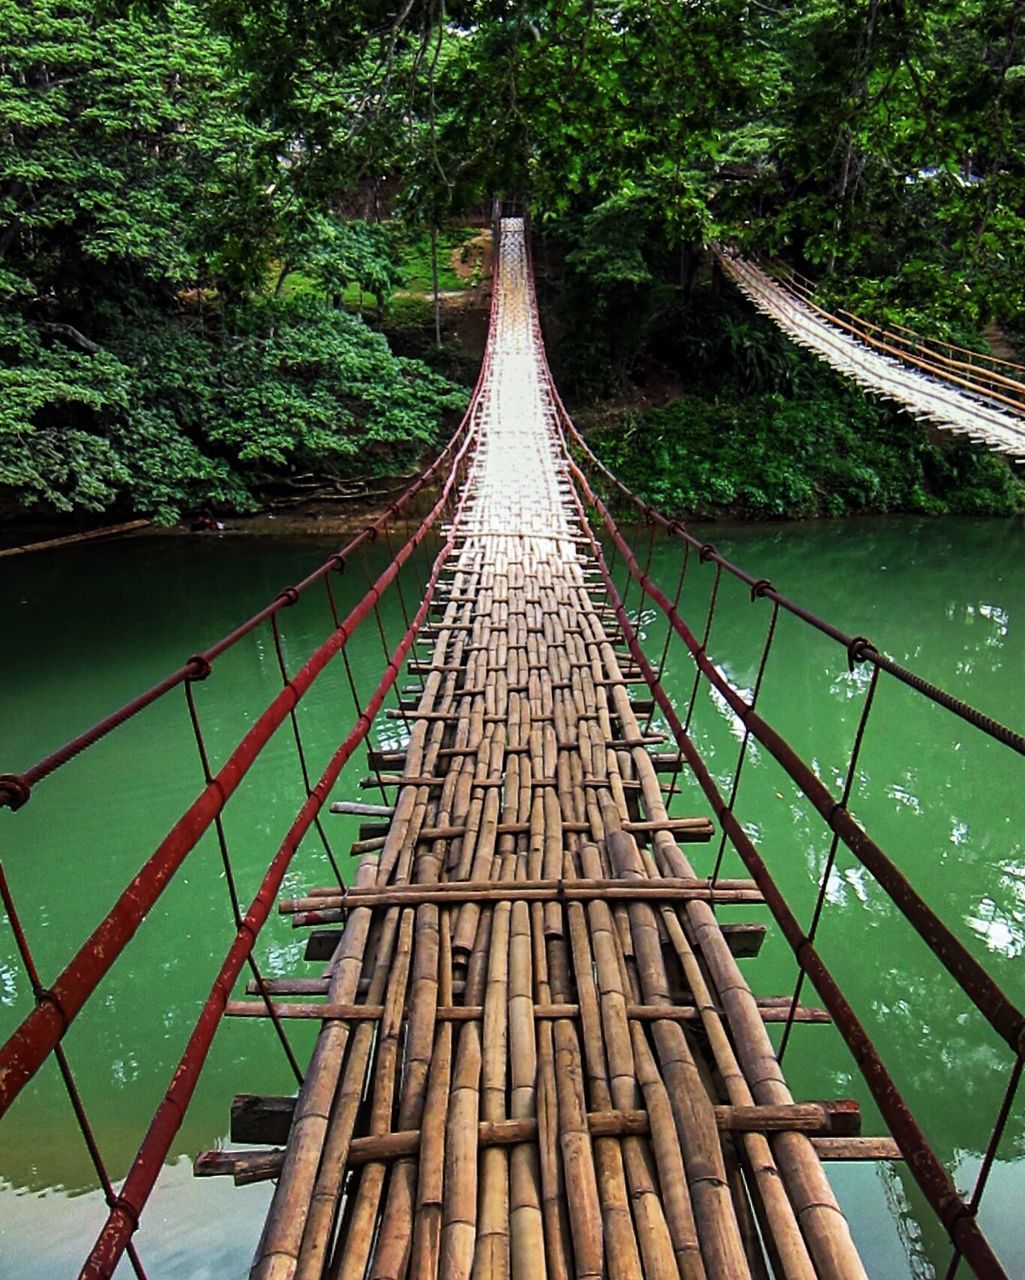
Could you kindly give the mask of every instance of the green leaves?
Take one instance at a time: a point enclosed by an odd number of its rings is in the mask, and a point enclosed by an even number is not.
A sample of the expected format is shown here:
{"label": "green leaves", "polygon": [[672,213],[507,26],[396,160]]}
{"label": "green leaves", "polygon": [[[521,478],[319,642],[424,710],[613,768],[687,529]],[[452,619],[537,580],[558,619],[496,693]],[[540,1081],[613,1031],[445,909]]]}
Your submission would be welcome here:
{"label": "green leaves", "polygon": [[[89,0],[0,0],[0,26],[9,34],[0,68],[0,286],[11,307],[0,331],[0,481],[29,505],[64,511],[122,505],[166,520],[195,505],[216,502],[246,510],[260,486],[273,473],[303,471],[359,476],[405,470],[435,441],[446,415],[463,407],[464,392],[418,363],[393,357],[385,339],[341,307],[350,286],[386,301],[399,280],[393,235],[380,225],[342,219],[335,211],[338,170],[324,159],[345,129],[340,96],[360,93],[360,68],[347,66],[288,89],[309,97],[309,114],[298,129],[285,101],[254,110],[253,77],[237,67],[237,48],[209,24],[209,6],[190,0],[164,6],[96,6]],[[306,274],[308,296],[267,297],[277,276],[298,264]],[[262,30],[271,14],[252,17]]]}
{"label": "green leaves", "polygon": [[85,356],[64,343],[47,341],[29,326],[8,319],[0,330],[0,484],[16,487],[26,503],[60,510],[101,510],[118,502],[168,521],[203,503],[219,503],[243,510],[254,508],[256,487],[272,473],[316,470],[348,477],[393,474],[413,466],[439,436],[444,415],[463,409],[467,394],[416,361],[393,357],[384,338],[355,317],[307,297],[249,304],[227,318],[224,331],[206,332],[155,314],[116,337],[116,349]]}
{"label": "green leaves", "polygon": [[[469,0],[390,6],[381,1],[183,0],[161,5],[95,4],[90,0],[0,0],[0,28],[8,35],[0,71],[0,292],[9,310],[0,352],[0,478],[34,504],[99,507],[122,501],[165,516],[198,500],[246,505],[265,476],[305,469],[365,475],[410,465],[463,395],[423,366],[400,360],[343,305],[370,297],[403,350],[415,350],[424,306],[396,286],[428,287],[400,276],[397,250],[427,260],[371,219],[396,209],[419,232],[498,193],[527,195],[565,273],[557,363],[569,389],[604,394],[624,387],[646,361],[657,377],[684,352],[707,369],[727,350],[734,387],[784,398],[764,411],[786,426],[806,366],[765,330],[727,311],[725,325],[689,325],[699,251],[713,238],[786,256],[824,278],[824,292],[842,305],[971,345],[989,320],[1010,328],[1025,309],[1025,70],[1014,0],[777,3],[564,0],[560,5]],[[767,510],[827,501],[767,455],[757,483],[710,469],[704,476],[722,505]],[[854,505],[888,501],[863,458],[842,477]]]}
{"label": "green leaves", "polygon": [[999,460],[960,442],[944,447],[929,442],[910,418],[878,409],[850,390],[822,387],[817,395],[796,400],[765,394],[715,404],[689,395],[670,406],[630,418],[625,426],[592,435],[591,442],[606,462],[638,494],[667,513],[698,518],[790,518],[893,511],[1010,515],[1025,507],[1025,489]]}

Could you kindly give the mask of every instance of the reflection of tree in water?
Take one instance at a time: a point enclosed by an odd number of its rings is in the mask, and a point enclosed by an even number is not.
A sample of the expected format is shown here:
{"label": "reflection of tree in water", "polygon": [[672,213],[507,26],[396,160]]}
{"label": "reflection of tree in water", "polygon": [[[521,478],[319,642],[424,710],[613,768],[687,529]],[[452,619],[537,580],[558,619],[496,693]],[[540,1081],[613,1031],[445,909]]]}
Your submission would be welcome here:
{"label": "reflection of tree in water", "polygon": [[[934,1280],[946,1276],[953,1251],[949,1237],[926,1202],[906,1164],[895,1162],[879,1165],[879,1175],[888,1208],[907,1259],[909,1274],[916,1280]],[[983,1196],[979,1217],[980,1225],[1011,1280],[1020,1280],[1025,1274],[1025,1259],[1022,1255],[1020,1221],[1015,1220],[1015,1196],[1020,1201],[1020,1180],[1016,1179],[1009,1188],[990,1187],[993,1198],[1004,1196],[1003,1213],[996,1206],[991,1214],[987,1208],[987,1195]],[[971,1193],[980,1162],[966,1157],[965,1163],[955,1175],[955,1183],[963,1193]],[[974,1273],[963,1262],[957,1276],[967,1277]]]}
{"label": "reflection of tree in water", "polygon": [[913,1280],[935,1280],[937,1255],[930,1259],[922,1228],[924,1204],[921,1209],[913,1209],[905,1189],[902,1167],[888,1161],[879,1166],[880,1178],[888,1208],[907,1258],[909,1273]]}
{"label": "reflection of tree in water", "polygon": [[[869,1026],[886,1060],[897,1065],[896,1079],[940,1158],[951,1168],[965,1151],[980,1154],[985,1150],[1013,1063],[1013,1053],[963,997],[943,999],[943,991],[952,991],[952,980],[934,970],[928,976],[894,968],[880,975],[881,984]],[[1025,1107],[1018,1105],[1009,1119],[1000,1151],[1005,1158],[1025,1154]]]}

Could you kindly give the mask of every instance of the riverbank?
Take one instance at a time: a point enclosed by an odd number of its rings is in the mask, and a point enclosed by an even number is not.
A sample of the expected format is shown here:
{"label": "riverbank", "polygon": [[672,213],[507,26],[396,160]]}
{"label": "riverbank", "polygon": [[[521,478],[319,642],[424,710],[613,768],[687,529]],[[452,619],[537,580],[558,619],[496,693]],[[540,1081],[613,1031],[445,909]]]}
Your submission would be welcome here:
{"label": "riverbank", "polygon": [[809,389],[793,395],[774,391],[737,395],[727,387],[718,395],[685,394],[659,407],[626,408],[599,417],[589,433],[590,446],[629,488],[667,515],[696,520],[802,519],[870,514],[1009,516],[1025,511],[1025,485],[1008,460],[952,433],[921,425],[907,414],[865,396],[826,371]]}

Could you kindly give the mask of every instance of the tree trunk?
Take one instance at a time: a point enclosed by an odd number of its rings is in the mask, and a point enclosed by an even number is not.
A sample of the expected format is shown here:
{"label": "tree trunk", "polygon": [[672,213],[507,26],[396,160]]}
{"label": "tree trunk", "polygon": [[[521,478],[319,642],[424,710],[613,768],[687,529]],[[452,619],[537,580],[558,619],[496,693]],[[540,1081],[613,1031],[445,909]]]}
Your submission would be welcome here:
{"label": "tree trunk", "polygon": [[436,346],[440,349],[442,345],[441,316],[441,301],[439,287],[437,228],[432,226],[431,231],[431,258]]}

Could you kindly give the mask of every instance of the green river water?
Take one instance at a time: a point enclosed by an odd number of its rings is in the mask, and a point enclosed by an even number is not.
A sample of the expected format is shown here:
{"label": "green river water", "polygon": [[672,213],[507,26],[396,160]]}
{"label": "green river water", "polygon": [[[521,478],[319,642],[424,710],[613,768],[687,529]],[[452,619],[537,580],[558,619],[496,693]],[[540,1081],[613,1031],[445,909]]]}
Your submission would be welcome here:
{"label": "green river water", "polygon": [[[335,549],[322,540],[203,536],[146,538],[8,559],[0,569],[4,624],[0,636],[0,770],[21,769],[210,642]],[[865,634],[893,656],[1014,728],[1025,727],[1025,525],[1020,521],[890,519],[710,530],[720,550],[852,633]],[[866,735],[852,808],[938,913],[988,966],[1014,1000],[1025,1004],[1025,761],[884,678]],[[22,811],[0,813],[0,851],[44,980],[52,979],[202,783],[181,689],[39,787]],[[959,1187],[971,1188],[1011,1058],[865,870],[842,853],[828,884],[820,946]],[[204,838],[66,1038],[68,1053],[112,1175],[123,1178],[233,932],[216,844]],[[153,1280],[243,1277],[270,1193],[268,1185],[236,1190],[227,1180],[194,1181],[190,1157],[226,1140],[229,1101],[235,1092],[288,1092],[293,1083],[271,1029],[257,1018],[224,1025],[136,1240]],[[0,1276],[20,1280],[73,1275],[105,1217],[102,1197],[52,1062],[23,1093],[0,1128]],[[868,678],[832,642],[783,617],[767,671],[760,708],[838,791]],[[832,1165],[831,1175],[873,1277],[942,1276],[949,1253],[908,1172],[896,1165]],[[778,767],[751,748],[737,810],[802,920],[809,920],[828,845],[821,824]],[[285,724],[227,810],[226,827],[243,897],[247,902],[301,799],[292,733]],[[281,684],[270,633],[264,627],[221,660],[196,697],[216,767]],[[1025,1278],[1025,1101],[1011,1116],[980,1219],[1013,1275]],[[865,1134],[883,1131],[857,1070],[833,1027],[797,1028],[785,1064],[797,1098],[856,1096],[863,1105]],[[753,686],[770,607],[724,579],[709,650],[742,690]],[[353,721],[342,673],[331,668],[300,707],[300,722],[316,773]],[[701,688],[693,733],[727,793],[741,735],[726,707]],[[6,922],[0,931],[0,1036],[5,1037],[32,1005]],[[293,669],[325,634],[329,611],[316,591],[282,618],[286,649]],[[763,995],[790,991],[795,967],[772,922],[762,957],[744,962],[751,985]],[[302,961],[303,939],[275,915],[259,941],[266,974],[319,972]],[[371,624],[350,645],[356,683],[369,692],[382,666],[380,638]],[[283,893],[329,881],[325,857],[313,838],[296,854]],[[700,629],[713,575],[695,565],[684,592],[682,610]],[[664,681],[679,708],[687,709],[694,667],[674,649]],[[656,577],[674,587],[680,547],[659,544],[652,559]],[[355,834],[355,821],[333,817],[327,829],[342,857]],[[367,761],[361,749],[334,794],[353,798]],[[341,605],[355,601],[365,583],[355,565],[337,585]],[[638,620],[649,652],[658,655],[664,633],[646,610]],[[380,718],[372,734],[377,746],[400,743],[402,726]],[[686,785],[673,813],[708,812]],[[391,644],[403,628],[393,600],[383,611]],[[300,1025],[291,1035],[303,1062],[315,1031]],[[724,910],[724,918],[770,920],[766,908]],[[699,872],[715,852],[696,850]]]}

